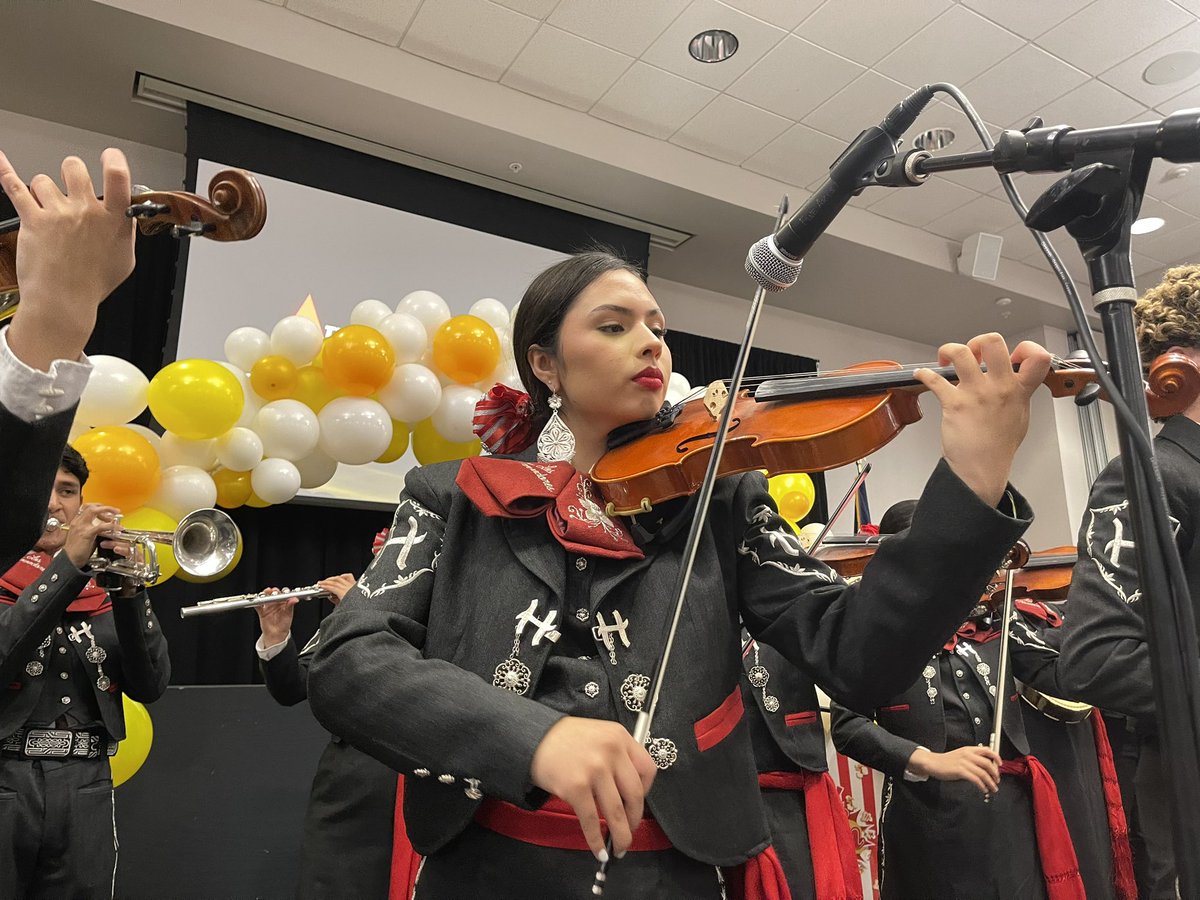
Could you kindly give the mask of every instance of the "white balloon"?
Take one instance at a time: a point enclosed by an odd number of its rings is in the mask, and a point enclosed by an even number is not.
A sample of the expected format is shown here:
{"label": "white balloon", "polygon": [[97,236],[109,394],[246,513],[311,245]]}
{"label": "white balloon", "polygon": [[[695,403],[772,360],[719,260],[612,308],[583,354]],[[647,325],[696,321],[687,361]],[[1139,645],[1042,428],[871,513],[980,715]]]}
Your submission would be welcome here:
{"label": "white balloon", "polygon": [[368,299],[360,302],[351,310],[350,320],[351,324],[360,324],[375,327],[385,318],[393,314],[391,307],[381,301],[374,299]]}
{"label": "white balloon", "polygon": [[497,374],[496,381],[514,389],[527,392],[527,389],[522,381],[518,370],[515,363],[511,363],[501,372]]}
{"label": "white balloon", "polygon": [[464,443],[474,438],[473,425],[476,403],[483,394],[473,386],[455,385],[443,389],[440,404],[432,415],[432,423],[440,435],[447,440],[456,443]]}
{"label": "white balloon", "polygon": [[288,316],[280,320],[273,328],[270,339],[270,350],[272,354],[283,356],[298,366],[309,364],[320,350],[324,339],[322,331],[318,325],[310,320],[299,316]]}
{"label": "white balloon", "polygon": [[147,505],[163,512],[177,520],[195,510],[210,508],[216,504],[217,488],[211,476],[200,468],[186,465],[169,466],[163,471],[159,488]]}
{"label": "white balloon", "polygon": [[68,443],[73,443],[78,437],[91,429],[91,425],[76,418],[71,427],[68,438]]}
{"label": "white balloon", "polygon": [[497,330],[508,326],[510,320],[508,310],[501,301],[491,298],[484,298],[477,301],[470,307],[469,314],[482,319],[490,324]]}
{"label": "white balloon", "polygon": [[127,423],[124,427],[137,433],[148,440],[152,445],[161,458],[161,436],[156,432],[145,426]]}
{"label": "white balloon", "polygon": [[690,384],[684,376],[677,372],[672,372],[668,382],[668,391],[674,390],[683,395],[690,393],[692,389]]}
{"label": "white balloon", "polygon": [[226,358],[243,373],[248,372],[256,361],[271,352],[271,341],[267,333],[260,329],[252,327],[240,327],[231,332],[227,337],[224,344],[224,351]]}
{"label": "white balloon", "polygon": [[216,440],[216,452],[218,463],[227,469],[238,472],[250,471],[261,461],[264,455],[263,442],[256,432],[246,427],[234,427]]}
{"label": "white balloon", "polygon": [[191,466],[206,471],[212,470],[216,465],[216,439],[198,440],[188,440],[168,431],[163,434],[157,449],[161,465],[165,468],[176,466]]}
{"label": "white balloon", "polygon": [[146,409],[149,380],[138,368],[128,361],[109,355],[89,356],[92,370],[81,396],[76,414],[76,420],[95,426],[125,424],[139,415]]}
{"label": "white balloon", "polygon": [[320,434],[320,448],[325,454],[341,463],[356,465],[372,462],[387,449],[392,437],[392,421],[387,409],[374,400],[358,397],[340,397],[331,401],[319,412]]}
{"label": "white balloon", "polygon": [[815,522],[804,525],[800,530],[798,534],[798,539],[803,549],[808,550],[816,539],[825,528],[825,524]]}
{"label": "white balloon", "polygon": [[221,361],[220,364],[237,377],[243,391],[244,403],[241,415],[235,425],[239,427],[250,427],[257,412],[264,402],[251,387],[247,374],[236,365],[232,363]]}
{"label": "white balloon", "polygon": [[392,418],[407,423],[415,423],[431,416],[441,401],[442,388],[437,376],[425,366],[411,363],[397,366],[389,382],[377,392],[377,398]]}
{"label": "white balloon", "polygon": [[448,306],[441,296],[431,291],[419,290],[407,294],[396,306],[396,312],[409,314],[422,323],[426,330],[429,341],[440,325],[450,318],[451,314]]}
{"label": "white balloon", "polygon": [[517,315],[518,310],[520,306],[520,301],[519,301],[513,305],[510,315],[510,326],[515,323]]}
{"label": "white balloon", "polygon": [[394,350],[396,365],[419,361],[425,352],[428,342],[428,337],[424,325],[416,318],[406,313],[393,313],[382,320],[375,326],[388,341]]}
{"label": "white balloon", "polygon": [[319,437],[317,416],[308,406],[298,400],[285,399],[265,403],[256,415],[252,428],[261,440],[263,457],[292,461],[304,458],[317,447]]}
{"label": "white balloon", "polygon": [[337,470],[338,462],[318,449],[303,459],[295,462],[296,467],[300,474],[301,480],[301,488],[310,489],[321,487],[332,479]]}
{"label": "white balloon", "polygon": [[292,499],[300,488],[301,484],[300,472],[292,461],[276,458],[265,458],[251,471],[251,484],[254,494],[267,503],[274,504],[284,503]]}

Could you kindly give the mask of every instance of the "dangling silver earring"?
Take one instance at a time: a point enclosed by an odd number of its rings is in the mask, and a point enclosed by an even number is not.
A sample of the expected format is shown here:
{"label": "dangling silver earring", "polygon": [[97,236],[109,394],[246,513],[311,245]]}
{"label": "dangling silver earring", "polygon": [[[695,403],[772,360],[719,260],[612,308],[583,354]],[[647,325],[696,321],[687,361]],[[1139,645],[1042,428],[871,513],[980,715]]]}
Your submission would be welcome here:
{"label": "dangling silver earring", "polygon": [[538,458],[539,462],[570,462],[573,458],[576,447],[574,434],[559,415],[558,411],[562,406],[562,398],[556,393],[552,393],[548,400],[548,405],[552,413],[537,440]]}

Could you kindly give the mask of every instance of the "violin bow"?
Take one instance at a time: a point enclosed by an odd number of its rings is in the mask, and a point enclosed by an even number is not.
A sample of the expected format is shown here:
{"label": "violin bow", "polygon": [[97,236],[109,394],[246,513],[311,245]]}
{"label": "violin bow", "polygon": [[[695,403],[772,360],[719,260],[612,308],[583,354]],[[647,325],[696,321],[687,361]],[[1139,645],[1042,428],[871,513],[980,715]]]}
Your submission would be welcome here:
{"label": "violin bow", "polygon": [[873,465],[867,461],[859,471],[856,478],[817,537],[807,551],[809,555],[813,555],[821,547],[832,528],[847,507],[851,499],[866,480],[871,471]]}
{"label": "violin bow", "polygon": [[[696,494],[695,513],[691,523],[676,585],[674,610],[666,625],[662,648],[648,692],[649,700],[638,714],[632,734],[635,740],[644,747],[649,741],[653,719],[658,704],[667,667],[705,523],[737,397],[741,387],[766,295],[765,289],[760,285],[754,294],[743,340],[739,348],[733,374],[729,381],[728,398],[722,409],[704,478]],[[614,859],[611,833],[606,839],[606,854],[595,875],[592,892],[596,897],[603,894],[608,868]],[[780,203],[775,229],[780,228],[788,210],[788,199],[785,194]]]}

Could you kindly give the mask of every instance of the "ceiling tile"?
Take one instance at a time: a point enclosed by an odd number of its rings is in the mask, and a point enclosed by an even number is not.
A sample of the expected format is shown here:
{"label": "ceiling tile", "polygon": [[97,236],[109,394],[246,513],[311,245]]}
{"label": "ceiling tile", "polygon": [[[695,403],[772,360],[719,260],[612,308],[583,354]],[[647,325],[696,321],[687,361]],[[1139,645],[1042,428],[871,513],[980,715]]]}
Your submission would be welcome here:
{"label": "ceiling tile", "polygon": [[562,0],[547,20],[551,24],[590,40],[631,56],[640,56],[688,5],[688,0],[603,0]]}
{"label": "ceiling tile", "polygon": [[550,14],[557,4],[559,0],[490,0],[493,2],[528,16],[540,19],[544,19]]}
{"label": "ceiling tile", "polygon": [[756,106],[798,121],[865,71],[864,67],[829,52],[809,42],[794,36],[788,36],[726,90],[730,95]]}
{"label": "ceiling tile", "polygon": [[980,115],[987,121],[1011,122],[1038,112],[1042,107],[1083,83],[1089,76],[1036,47],[1026,45],[966,85],[963,90]]}
{"label": "ceiling tile", "polygon": [[1013,224],[996,232],[1003,239],[1002,256],[1013,259],[1023,260],[1038,250],[1036,243],[1031,233],[1020,220],[1015,210],[1009,204],[1008,208],[1013,219]]}
{"label": "ceiling tile", "polygon": [[422,0],[290,0],[286,4],[287,8],[297,13],[392,46],[398,45]]}
{"label": "ceiling tile", "polygon": [[[1043,172],[1041,173],[1013,173],[1012,178],[1015,186],[1027,208],[1032,206],[1042,194],[1067,173],[1063,172]],[[989,192],[990,196],[1008,200],[1003,185],[997,177],[997,183],[993,190]]]}
{"label": "ceiling tile", "polygon": [[742,164],[744,168],[790,184],[804,186],[812,183],[824,175],[833,162],[845,148],[846,143],[802,125],[795,125]]}
{"label": "ceiling tile", "polygon": [[1162,117],[1156,109],[1150,108],[1144,108],[1131,116],[1123,122],[1116,124],[1128,124],[1149,121],[1153,121]]}
{"label": "ceiling tile", "polygon": [[739,164],[780,135],[793,124],[790,120],[777,116],[724,95],[720,95],[671,137],[671,142],[723,161]]}
{"label": "ceiling tile", "polygon": [[1169,0],[1137,0],[1136,7],[1132,9],[1129,0],[1097,0],[1092,5],[1072,16],[1037,39],[1038,45],[1078,68],[1094,75],[1104,71],[1146,46],[1163,38],[1192,22],[1194,18]]}
{"label": "ceiling tile", "polygon": [[[1139,218],[1152,217],[1158,217],[1163,219],[1165,223],[1162,230],[1173,229],[1177,230],[1200,222],[1200,218],[1180,208],[1147,195],[1143,200],[1139,212]],[[1199,245],[1196,251],[1200,251]]]}
{"label": "ceiling tile", "polygon": [[895,190],[869,206],[870,211],[918,227],[922,227],[968,203],[980,195],[975,192],[948,181],[930,181],[916,188]]}
{"label": "ceiling tile", "polygon": [[868,70],[803,119],[803,123],[848,142],[856,137],[863,129],[879,123],[890,110],[910,93],[909,87],[872,71]]}
{"label": "ceiling tile", "polygon": [[955,5],[874,66],[879,72],[908,84],[917,85],[944,81],[960,86],[1017,50],[1025,43],[1021,38],[961,6]]}
{"label": "ceiling tile", "polygon": [[1154,159],[1147,182],[1146,194],[1176,206],[1178,198],[1189,193],[1200,191],[1200,166],[1193,164],[1175,164],[1162,159]]}
{"label": "ceiling tile", "polygon": [[823,4],[824,0],[721,0],[725,5],[738,9],[754,17],[788,31],[792,30]]}
{"label": "ceiling tile", "polygon": [[873,65],[951,6],[950,0],[906,0],[902,2],[881,2],[877,0],[830,0],[795,30],[797,34],[833,52],[869,66]]}
{"label": "ceiling tile", "polygon": [[[1087,266],[1077,246],[1065,235],[1056,234],[1050,236],[1052,244],[1058,253],[1069,273],[1078,284],[1081,295],[1085,300],[1090,293],[1088,271]],[[1052,271],[1050,263],[1036,246],[1034,253],[1023,260],[1026,264],[1048,272]]]}
{"label": "ceiling tile", "polygon": [[[1014,225],[1021,225],[1020,219],[1010,204],[992,197],[984,196],[977,196],[973,200],[932,221],[926,226],[927,230],[939,235],[959,241],[965,240],[968,236],[980,232],[996,234]],[[924,190],[923,186],[917,190]]]}
{"label": "ceiling tile", "polygon": [[536,32],[501,80],[508,86],[576,109],[587,110],[606,92],[632,63],[632,58],[544,24]]}
{"label": "ceiling tile", "polygon": [[716,96],[716,91],[640,62],[635,62],[591,110],[593,115],[622,126],[662,139],[667,138],[687,122]]}
{"label": "ceiling tile", "polygon": [[1155,110],[1151,110],[1145,119],[1153,119],[1159,117],[1153,113],[1157,112],[1165,116],[1180,110],[1200,108],[1200,84],[1158,103]]}
{"label": "ceiling tile", "polygon": [[[937,155],[961,153],[981,149],[983,145],[964,113],[952,100],[934,101],[922,112],[907,135],[906,146],[910,145],[925,131],[936,128],[949,128],[956,134],[953,143]],[[993,168],[987,167],[941,172],[931,177],[950,181],[983,193],[988,193],[999,185],[999,177]],[[1000,130],[996,125],[984,122],[994,140]]]}
{"label": "ceiling tile", "polygon": [[[1143,110],[1142,105],[1100,81],[1092,79],[1059,98],[1045,105],[1038,113],[1047,125],[1067,124],[1078,129],[1102,127],[1122,123]],[[1022,118],[1011,123],[1010,127],[1016,128],[1023,127],[1026,121]]]}
{"label": "ceiling tile", "polygon": [[275,5],[280,6],[284,5],[285,0],[262,0],[265,2]]}
{"label": "ceiling tile", "polygon": [[1163,262],[1158,260],[1153,259],[1137,252],[1131,252],[1131,262],[1135,275],[1140,276],[1163,268]]}
{"label": "ceiling tile", "polygon": [[[401,43],[401,48],[412,53],[484,78],[498,80],[512,63],[538,27],[536,20],[484,0],[439,0],[435,3],[424,3]],[[471,27],[463,28],[465,22],[471,23]]]}
{"label": "ceiling tile", "polygon": [[[722,91],[788,35],[785,30],[767,24],[713,0],[694,0],[688,8],[667,28],[641,57],[642,61]],[[715,64],[699,62],[689,55],[688,46],[693,36],[714,27],[730,31],[738,37],[738,50],[728,60]]]}
{"label": "ceiling tile", "polygon": [[1132,246],[1137,252],[1166,263],[1187,263],[1200,262],[1200,223],[1177,229],[1164,228],[1150,234],[1133,236]]}
{"label": "ceiling tile", "polygon": [[1150,107],[1154,107],[1200,84],[1200,73],[1196,73],[1185,80],[1166,85],[1150,85],[1143,80],[1142,76],[1147,66],[1165,54],[1180,50],[1195,50],[1200,44],[1200,22],[1193,23],[1136,54],[1125,61],[1101,73],[1100,79]]}
{"label": "ceiling tile", "polygon": [[1019,0],[960,0],[965,5],[980,13],[989,19],[1028,39],[1037,37],[1089,4],[1092,0]]}

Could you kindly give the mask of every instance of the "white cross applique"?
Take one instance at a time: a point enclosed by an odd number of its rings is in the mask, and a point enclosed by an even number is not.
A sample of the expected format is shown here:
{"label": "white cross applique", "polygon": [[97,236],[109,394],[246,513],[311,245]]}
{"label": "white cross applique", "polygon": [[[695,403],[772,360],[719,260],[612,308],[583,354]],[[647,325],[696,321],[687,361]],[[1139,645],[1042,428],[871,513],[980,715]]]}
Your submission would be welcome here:
{"label": "white cross applique", "polygon": [[94,642],[94,636],[91,629],[90,623],[86,621],[77,626],[70,626],[68,630],[70,639],[77,643],[82,644],[84,636],[88,638],[90,642]]}
{"label": "white cross applique", "polygon": [[427,540],[428,534],[418,533],[418,524],[416,516],[408,516],[408,531],[402,535],[397,534],[385,542],[376,558],[379,569],[387,568],[385,559],[391,546],[399,545],[400,549],[395,561],[395,576],[392,581],[372,589],[368,580],[373,573],[370,569],[362,578],[361,585],[369,597],[376,597],[387,591],[403,587],[413,582],[423,575],[433,571],[432,565],[409,572],[405,572],[412,549]]}
{"label": "white cross applique", "polygon": [[1135,543],[1130,540],[1122,540],[1124,523],[1118,518],[1114,517],[1114,538],[1105,545],[1104,551],[1112,565],[1117,568],[1120,564],[1120,553],[1122,549],[1135,549]]}
{"label": "white cross applique", "polygon": [[[1125,500],[1120,503],[1088,510],[1088,523],[1085,535],[1087,553],[1102,579],[1119,599],[1128,604],[1136,603],[1141,597],[1140,585],[1137,574],[1136,561],[1130,552],[1136,550],[1136,542],[1125,538],[1129,501]],[[1178,534],[1180,522],[1173,516],[1169,516],[1173,533]]]}
{"label": "white cross applique", "polygon": [[537,646],[543,637],[555,644],[562,636],[555,628],[558,610],[550,610],[543,621],[535,617],[539,601],[536,597],[525,610],[516,616],[516,633],[518,637],[522,635],[527,625],[533,625],[536,629],[531,645]]}
{"label": "white cross applique", "polygon": [[613,625],[606,624],[602,613],[597,611],[596,618],[599,624],[594,626],[592,630],[595,639],[601,641],[611,654],[615,649],[614,633],[618,636],[625,648],[630,648],[630,642],[627,632],[628,620],[623,618],[618,610],[613,609]]}

